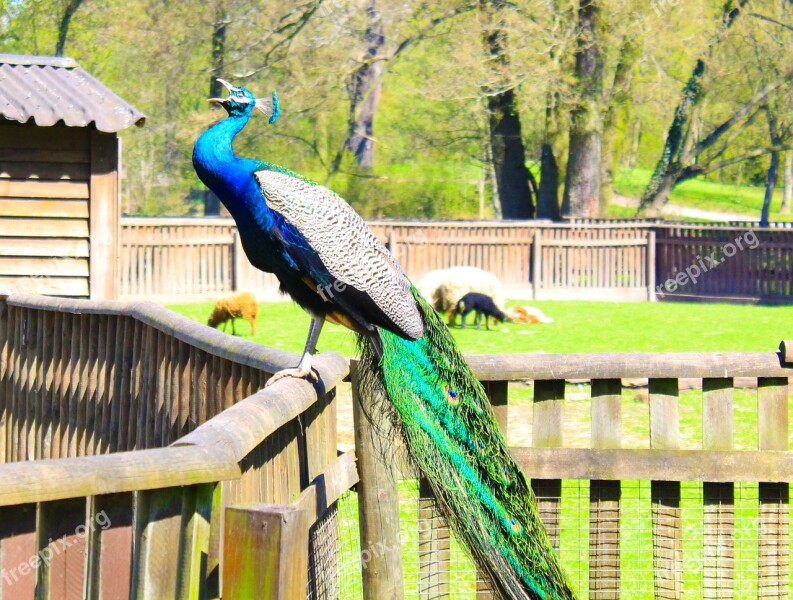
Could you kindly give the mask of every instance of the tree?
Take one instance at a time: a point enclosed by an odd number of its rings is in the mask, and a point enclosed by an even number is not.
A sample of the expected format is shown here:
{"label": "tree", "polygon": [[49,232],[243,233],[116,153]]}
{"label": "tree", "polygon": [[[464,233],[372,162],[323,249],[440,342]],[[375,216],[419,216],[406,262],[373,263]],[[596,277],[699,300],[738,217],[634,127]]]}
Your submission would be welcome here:
{"label": "tree", "polygon": [[55,56],[63,56],[65,46],[71,20],[83,2],[83,0],[68,0],[67,4],[64,9],[63,13],[59,22],[58,33],[58,38],[55,49]]}
{"label": "tree", "polygon": [[575,73],[578,84],[577,94],[571,113],[568,159],[562,210],[564,216],[596,216],[599,212],[601,147],[602,124],[600,114],[602,87],[602,59],[597,40],[597,27],[599,16],[598,0],[580,0],[578,8],[579,33],[577,43]]}
{"label": "tree", "polygon": [[[600,209],[601,215],[610,202],[613,195],[613,187],[614,173],[623,138],[631,115],[631,104],[634,76],[642,55],[644,35],[643,29],[639,26],[628,30],[624,36],[610,89],[604,96],[605,115],[603,119],[600,179]],[[638,20],[640,16],[637,11],[632,11],[633,20]]]}
{"label": "tree", "polygon": [[[750,0],[729,0],[724,4],[719,31],[712,38],[707,47],[706,56],[697,59],[695,66],[683,90],[681,99],[674,112],[673,122],[669,128],[661,155],[648,185],[640,201],[638,213],[645,213],[655,217],[666,202],[673,187],[682,180],[686,168],[695,166],[698,155],[711,146],[730,128],[743,120],[762,99],[750,105],[743,107],[734,115],[735,119],[724,123],[724,128],[718,128],[712,132],[707,146],[699,146],[692,151],[694,128],[690,126],[692,115],[701,104],[705,97],[704,79],[707,61],[712,58],[718,44],[725,39],[728,31],[743,13],[742,9]],[[689,173],[687,178],[696,176]]]}
{"label": "tree", "polygon": [[[486,98],[489,128],[490,157],[495,175],[496,187],[502,218],[507,219],[530,219],[534,217],[535,211],[530,184],[531,175],[526,165],[526,155],[523,143],[520,117],[518,111],[515,88],[507,84],[497,89],[487,85],[484,90]],[[480,9],[485,15],[486,25],[484,33],[485,51],[492,68],[503,74],[494,78],[501,81],[509,78],[502,75],[510,71],[510,61],[507,48],[507,35],[503,25],[503,12],[506,6],[506,0],[480,0]]]}

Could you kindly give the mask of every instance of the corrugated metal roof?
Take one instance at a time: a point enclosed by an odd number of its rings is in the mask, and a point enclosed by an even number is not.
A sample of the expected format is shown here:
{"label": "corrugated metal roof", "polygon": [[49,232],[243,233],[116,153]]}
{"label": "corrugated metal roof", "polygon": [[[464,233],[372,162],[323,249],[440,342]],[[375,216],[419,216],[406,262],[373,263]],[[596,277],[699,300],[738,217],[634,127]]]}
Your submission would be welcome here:
{"label": "corrugated metal roof", "polygon": [[50,126],[62,121],[69,127],[85,127],[94,122],[97,129],[104,132],[118,132],[133,125],[142,126],[145,120],[145,116],[80,67],[73,59],[67,58],[0,54],[0,117],[25,123],[32,119],[38,126]]}

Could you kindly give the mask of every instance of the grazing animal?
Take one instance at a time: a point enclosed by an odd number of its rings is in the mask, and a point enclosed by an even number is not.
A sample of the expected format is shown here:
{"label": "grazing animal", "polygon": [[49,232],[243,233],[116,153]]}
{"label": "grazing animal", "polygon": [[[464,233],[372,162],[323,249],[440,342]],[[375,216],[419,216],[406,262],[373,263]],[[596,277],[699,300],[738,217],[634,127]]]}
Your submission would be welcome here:
{"label": "grazing animal", "polygon": [[528,324],[531,323],[552,323],[553,319],[547,316],[538,308],[527,306],[516,306],[506,309],[506,315],[508,320],[514,323]]}
{"label": "grazing animal", "polygon": [[497,306],[503,306],[503,291],[502,286],[496,275],[476,267],[464,266],[456,266],[445,269],[431,271],[422,276],[416,287],[436,311],[445,312],[452,310],[459,299],[469,292],[477,292],[485,294],[493,298]]}
{"label": "grazing animal", "polygon": [[272,124],[280,113],[277,98],[262,101],[247,90],[222,81],[230,96],[210,99],[225,108],[229,116],[208,129],[195,143],[192,162],[199,177],[222,201],[236,221],[245,253],[255,267],[276,274],[284,290],[311,315],[311,323],[305,349],[297,367],[275,374],[268,383],[287,376],[315,378],[310,365],[324,320],[339,323],[358,333],[362,355],[360,367],[365,388],[383,390],[394,409],[394,417],[411,456],[429,482],[443,512],[502,597],[526,599],[574,597],[537,513],[531,489],[513,457],[495,420],[484,389],[467,366],[448,329],[404,274],[396,261],[355,211],[334,192],[275,164],[235,156],[231,142],[247,123],[256,107],[264,111]]}
{"label": "grazing animal", "polygon": [[484,294],[474,292],[470,292],[458,300],[458,301],[451,313],[449,322],[452,326],[456,324],[456,316],[459,314],[461,318],[461,328],[466,328],[466,317],[471,311],[475,311],[475,320],[476,328],[480,330],[480,319],[484,315],[486,329],[489,330],[489,318],[493,317],[496,321],[500,323],[506,320],[506,315],[496,305],[492,298]]}
{"label": "grazing animal", "polygon": [[225,332],[227,322],[231,321],[232,334],[236,335],[234,324],[234,318],[242,318],[251,324],[252,335],[255,336],[258,307],[255,296],[250,293],[242,293],[237,295],[219,300],[216,304],[208,320],[207,324],[215,329],[222,324]]}

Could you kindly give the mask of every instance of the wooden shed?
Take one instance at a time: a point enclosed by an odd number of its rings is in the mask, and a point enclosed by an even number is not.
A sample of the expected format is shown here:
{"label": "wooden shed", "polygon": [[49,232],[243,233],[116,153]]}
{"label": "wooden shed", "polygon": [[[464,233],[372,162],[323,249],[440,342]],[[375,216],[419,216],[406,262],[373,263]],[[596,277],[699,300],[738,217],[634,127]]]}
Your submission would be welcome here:
{"label": "wooden shed", "polygon": [[0,290],[103,299],[114,298],[116,289],[119,228],[119,132],[133,125],[142,125],[145,119],[143,115],[68,58],[0,54]]}

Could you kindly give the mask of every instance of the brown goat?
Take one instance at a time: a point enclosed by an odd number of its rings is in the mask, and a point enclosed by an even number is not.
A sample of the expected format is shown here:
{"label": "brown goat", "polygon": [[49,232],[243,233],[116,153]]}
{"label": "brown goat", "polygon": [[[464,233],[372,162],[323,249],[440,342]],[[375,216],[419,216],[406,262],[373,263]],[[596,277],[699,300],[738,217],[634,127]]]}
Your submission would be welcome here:
{"label": "brown goat", "polygon": [[255,335],[258,308],[255,296],[250,293],[242,293],[237,295],[219,300],[216,304],[213,311],[208,320],[207,324],[212,327],[217,328],[221,323],[223,326],[223,331],[226,331],[226,322],[231,320],[232,334],[236,335],[234,324],[234,318],[240,318],[244,319],[250,323],[252,330],[252,335]]}

